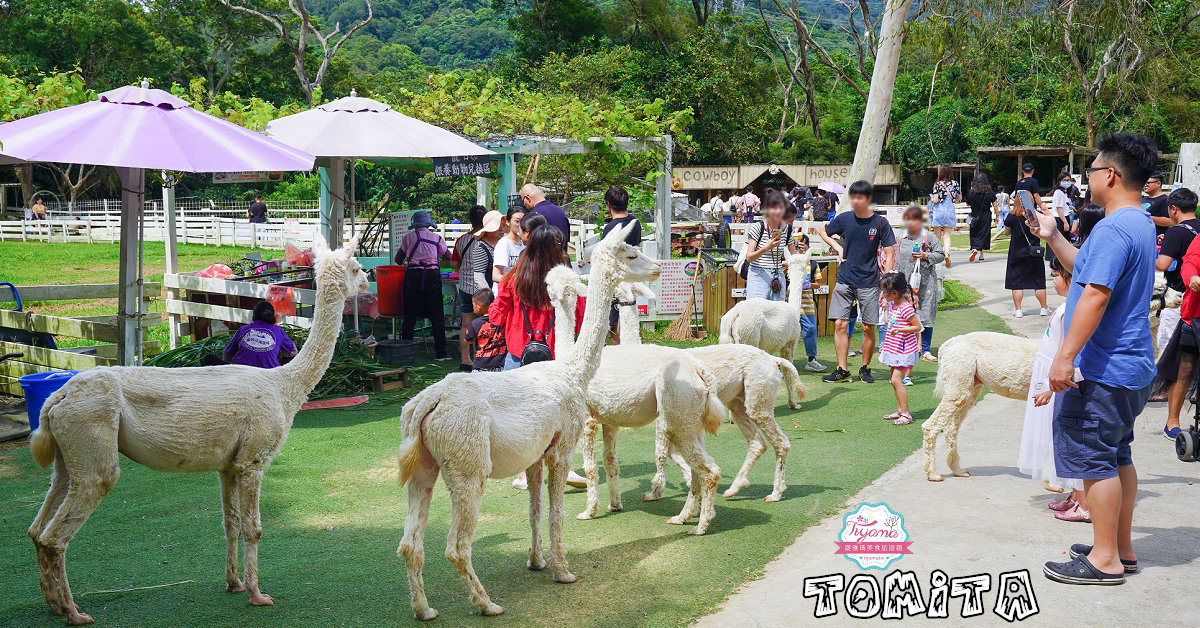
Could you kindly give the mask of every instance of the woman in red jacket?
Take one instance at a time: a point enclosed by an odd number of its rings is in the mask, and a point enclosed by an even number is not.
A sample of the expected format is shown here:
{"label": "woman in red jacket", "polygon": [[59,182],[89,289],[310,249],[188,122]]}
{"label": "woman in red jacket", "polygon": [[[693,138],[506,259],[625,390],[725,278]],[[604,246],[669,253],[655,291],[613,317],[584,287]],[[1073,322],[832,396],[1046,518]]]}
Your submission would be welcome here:
{"label": "woman in red jacket", "polygon": [[[510,370],[521,366],[521,357],[532,336],[544,337],[552,350],[554,346],[554,312],[546,289],[545,276],[552,267],[570,262],[563,248],[564,236],[558,228],[544,224],[532,232],[527,246],[516,263],[500,280],[496,298],[489,308],[489,322],[504,328],[507,351],[504,369]],[[581,326],[585,301],[581,296],[576,303],[576,333]]]}
{"label": "woman in red jacket", "polygon": [[1180,431],[1180,414],[1189,388],[1193,383],[1195,368],[1200,356],[1195,326],[1200,322],[1194,319],[1200,318],[1200,238],[1195,238],[1183,256],[1180,270],[1181,278],[1186,287],[1180,309],[1180,323],[1160,356],[1156,378],[1152,386],[1152,394],[1166,394],[1168,402],[1168,416],[1163,432],[1165,438],[1174,439]]}

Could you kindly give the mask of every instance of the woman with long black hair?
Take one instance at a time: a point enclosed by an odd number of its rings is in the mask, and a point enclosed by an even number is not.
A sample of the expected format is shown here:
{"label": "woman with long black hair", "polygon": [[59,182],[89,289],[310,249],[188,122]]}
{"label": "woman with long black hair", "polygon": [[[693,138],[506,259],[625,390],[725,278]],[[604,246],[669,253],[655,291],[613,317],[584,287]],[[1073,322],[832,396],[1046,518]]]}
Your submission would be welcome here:
{"label": "woman with long black hair", "polygon": [[971,210],[969,227],[970,231],[970,254],[969,261],[984,260],[984,252],[990,248],[991,236],[992,215],[991,211],[997,195],[991,188],[990,181],[985,173],[980,172],[975,174],[965,199]]}

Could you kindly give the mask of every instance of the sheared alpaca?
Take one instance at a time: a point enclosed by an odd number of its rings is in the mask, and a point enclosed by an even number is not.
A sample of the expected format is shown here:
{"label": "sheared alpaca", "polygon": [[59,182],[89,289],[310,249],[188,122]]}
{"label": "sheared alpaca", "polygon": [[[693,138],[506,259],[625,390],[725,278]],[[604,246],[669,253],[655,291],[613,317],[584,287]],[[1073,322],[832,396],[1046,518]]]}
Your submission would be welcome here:
{"label": "sheared alpaca", "polygon": [[[806,391],[792,362],[769,354],[750,345],[729,344],[685,349],[689,354],[701,361],[716,378],[716,386],[721,402],[732,411],[734,421],[748,441],[749,447],[746,459],[730,487],[723,493],[723,497],[732,497],[749,484],[747,475],[766,448],[765,441],[769,441],[776,454],[776,466],[773,490],[764,500],[768,502],[778,501],[786,488],[785,467],[790,441],[778,426],[774,416],[775,397],[781,382],[786,380],[790,408],[799,409],[799,401],[805,397]],[[656,473],[651,483],[651,491],[643,497],[643,501],[654,501],[660,498],[665,486],[665,464],[668,454],[681,467],[687,486],[691,488],[691,471],[689,465],[668,443],[663,424],[660,420],[656,425]],[[619,294],[621,344],[640,344],[641,340],[633,293],[623,297]],[[643,284],[634,284],[631,291],[652,299],[655,295]],[[585,426],[585,440],[590,434]],[[594,426],[590,433],[594,440]]]}
{"label": "sheared alpaca", "polygon": [[[724,344],[735,343],[755,346],[773,355],[778,355],[789,361],[793,361],[796,344],[802,339],[802,329],[800,323],[802,290],[790,290],[787,302],[770,301],[762,298],[745,299],[737,304],[721,317],[719,343]],[[810,253],[806,252],[787,256],[788,269],[787,276],[789,286],[800,286],[809,270]]]}
{"label": "sheared alpaca", "polygon": [[[685,351],[701,361],[716,378],[715,386],[721,401],[732,412],[733,420],[748,442],[748,451],[744,462],[731,485],[722,495],[726,498],[736,496],[742,488],[749,486],[748,474],[769,443],[775,452],[776,461],[773,490],[763,501],[778,502],[786,489],[785,466],[791,442],[780,428],[775,418],[775,400],[780,384],[785,382],[791,409],[800,409],[799,402],[807,395],[793,362],[748,345],[728,344],[690,348]],[[688,467],[668,446],[660,430],[656,444],[656,473],[651,483],[651,490],[643,499],[647,501],[659,500],[665,485],[664,465],[669,452],[683,470],[685,477],[689,476]]]}
{"label": "sheared alpaca", "polygon": [[[92,618],[80,612],[74,602],[64,568],[67,545],[119,478],[119,453],[140,464],[161,472],[219,472],[227,549],[226,576],[228,592],[248,591],[252,605],[271,605],[274,600],[259,590],[257,550],[262,531],[259,513],[260,490],[265,470],[286,439],[297,411],[328,368],[341,325],[344,299],[367,290],[366,276],[353,256],[356,241],[332,252],[319,238],[314,246],[317,290],[313,324],[307,342],[291,363],[272,369],[235,365],[188,368],[98,367],[76,375],[46,401],[30,445],[35,462],[46,468],[53,460],[54,470],[46,499],[28,532],[36,547],[44,596],[56,614],[66,615],[68,625],[91,624]],[[238,536],[244,543],[244,582],[238,578]]]}
{"label": "sheared alpaca", "polygon": [[510,477],[525,469],[528,478],[532,539],[527,565],[532,570],[544,569],[540,524],[542,513],[542,463],[548,469],[549,520],[552,570],[557,583],[572,583],[577,577],[570,573],[562,545],[563,495],[572,455],[587,414],[585,388],[597,369],[606,335],[609,306],[619,281],[651,281],[660,274],[660,266],[623,241],[633,225],[613,230],[595,249],[586,308],[579,341],[572,350],[552,361],[540,362],[507,372],[454,373],[421,392],[406,404],[402,413],[403,440],[398,451],[400,485],[408,484],[408,507],[403,538],[397,550],[407,563],[413,612],[419,620],[434,619],[438,614],[427,602],[423,583],[424,535],[432,491],[440,470],[453,504],[446,554],[467,587],[473,604],[485,615],[499,615],[504,609],[491,602],[471,564],[471,548],[485,479]]}
{"label": "sheared alpaca", "polygon": [[943,481],[943,476],[936,474],[934,457],[937,434],[944,432],[948,451],[947,460],[952,473],[958,477],[968,477],[969,473],[960,467],[957,441],[959,428],[985,385],[992,391],[1006,398],[1025,400],[1028,396],[1033,363],[1040,340],[993,332],[973,332],[952,338],[941,345],[939,352],[938,371],[934,393],[941,401],[923,425],[923,447],[926,473],[930,481]]}
{"label": "sheared alpaca", "polygon": [[[599,367],[587,387],[587,404],[590,416],[586,425],[583,446],[585,474],[587,478],[587,506],[577,519],[593,519],[598,511],[598,471],[595,456],[595,433],[597,424],[603,429],[604,459],[610,495],[610,511],[623,511],[619,485],[619,467],[615,454],[617,432],[620,427],[637,427],[657,421],[663,425],[666,437],[693,469],[691,487],[681,513],[667,521],[680,526],[699,513],[699,522],[688,534],[704,534],[715,513],[713,504],[719,479],[719,468],[703,447],[703,431],[715,433],[726,413],[712,387],[715,377],[696,360],[680,349],[636,343],[623,344],[603,348]],[[573,328],[573,306],[578,280],[560,274],[547,277],[549,292],[558,297],[554,302],[557,318]],[[556,330],[556,351],[562,351],[572,334],[559,335]],[[632,301],[631,288],[624,286],[618,290],[625,302]],[[631,326],[623,323],[623,339]]]}

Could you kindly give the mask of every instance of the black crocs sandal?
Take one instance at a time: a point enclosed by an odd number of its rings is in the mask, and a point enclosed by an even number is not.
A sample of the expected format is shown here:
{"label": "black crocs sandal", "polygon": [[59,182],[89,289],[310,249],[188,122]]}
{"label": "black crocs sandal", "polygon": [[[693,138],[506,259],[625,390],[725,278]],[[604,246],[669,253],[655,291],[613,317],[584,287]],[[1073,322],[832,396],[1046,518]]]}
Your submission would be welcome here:
{"label": "black crocs sandal", "polygon": [[[1091,553],[1092,546],[1078,543],[1071,546],[1069,552],[1070,557],[1074,558],[1080,555],[1086,556]],[[1138,562],[1134,560],[1119,559],[1122,565],[1126,574],[1138,573],[1139,569]]]}
{"label": "black crocs sandal", "polygon": [[1119,585],[1125,582],[1125,574],[1107,574],[1097,569],[1090,563],[1085,555],[1078,555],[1072,561],[1064,563],[1046,562],[1044,568],[1044,574],[1049,579],[1066,584],[1089,585]]}

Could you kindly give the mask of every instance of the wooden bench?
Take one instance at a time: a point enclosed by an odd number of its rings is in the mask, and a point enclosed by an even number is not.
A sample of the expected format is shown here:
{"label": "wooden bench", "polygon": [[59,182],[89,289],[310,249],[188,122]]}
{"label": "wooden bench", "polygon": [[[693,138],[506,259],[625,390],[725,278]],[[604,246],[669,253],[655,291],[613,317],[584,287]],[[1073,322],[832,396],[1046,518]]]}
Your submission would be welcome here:
{"label": "wooden bench", "polygon": [[[373,392],[379,393],[398,388],[409,388],[409,368],[399,368],[395,369],[373,372],[369,374],[371,379]],[[394,375],[399,377],[396,381],[384,382],[385,377]]]}

